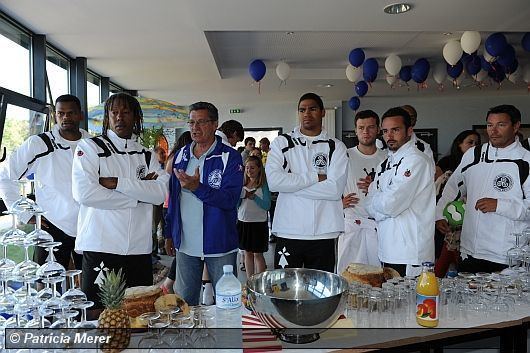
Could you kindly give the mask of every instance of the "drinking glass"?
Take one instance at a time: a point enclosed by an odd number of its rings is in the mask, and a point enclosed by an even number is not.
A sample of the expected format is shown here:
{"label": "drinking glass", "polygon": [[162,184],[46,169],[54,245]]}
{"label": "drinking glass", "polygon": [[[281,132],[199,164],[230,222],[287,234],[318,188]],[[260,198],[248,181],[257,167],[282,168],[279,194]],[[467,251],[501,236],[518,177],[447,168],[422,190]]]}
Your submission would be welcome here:
{"label": "drinking glass", "polygon": [[34,230],[27,235],[27,239],[30,240],[34,241],[39,245],[48,242],[53,242],[54,238],[46,231],[42,229],[42,215],[46,212],[38,211],[33,212],[33,213],[36,219],[36,221],[35,230]]}
{"label": "drinking glass", "polygon": [[512,233],[512,236],[516,237],[515,238],[515,246],[507,250],[507,256],[508,262],[510,269],[515,270],[515,267],[517,267],[520,265],[522,258],[523,252],[520,245],[520,239],[522,235],[522,233]]}
{"label": "drinking glass", "polygon": [[74,303],[74,307],[81,310],[81,321],[74,327],[79,328],[97,328],[97,325],[89,321],[87,321],[86,316],[86,310],[94,305],[94,301],[85,301],[81,302]]}
{"label": "drinking glass", "polygon": [[35,245],[35,242],[31,241],[24,240],[23,245],[25,252],[25,260],[19,263],[13,268],[12,273],[15,276],[22,276],[20,277],[30,276],[34,275],[41,266],[37,263],[29,259],[29,247]]}
{"label": "drinking glass", "polygon": [[46,278],[58,276],[64,278],[66,273],[66,269],[60,263],[56,261],[54,255],[53,256],[54,249],[62,244],[61,242],[48,242],[40,246],[45,247],[49,254],[47,260],[37,271],[37,275],[42,278]]}
{"label": "drinking glass", "polygon": [[75,287],[75,276],[76,276],[82,273],[82,270],[69,270],[64,273],[70,279],[70,287],[61,297],[63,300],[68,301],[73,304],[76,304],[80,302],[86,302],[87,298],[86,294],[79,289],[80,288]]}

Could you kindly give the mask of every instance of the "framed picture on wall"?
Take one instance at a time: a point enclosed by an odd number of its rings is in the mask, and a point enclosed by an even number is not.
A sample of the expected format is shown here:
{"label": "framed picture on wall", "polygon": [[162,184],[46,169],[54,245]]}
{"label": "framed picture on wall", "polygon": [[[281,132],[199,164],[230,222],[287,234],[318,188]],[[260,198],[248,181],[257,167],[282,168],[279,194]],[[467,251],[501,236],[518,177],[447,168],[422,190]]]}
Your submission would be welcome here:
{"label": "framed picture on wall", "polygon": [[[486,125],[472,125],[473,130],[477,131],[479,134],[481,138],[481,142],[484,143],[488,141],[489,139],[487,133],[487,129]],[[526,139],[530,137],[530,124],[521,124],[519,130],[519,132],[522,136],[522,140]]]}

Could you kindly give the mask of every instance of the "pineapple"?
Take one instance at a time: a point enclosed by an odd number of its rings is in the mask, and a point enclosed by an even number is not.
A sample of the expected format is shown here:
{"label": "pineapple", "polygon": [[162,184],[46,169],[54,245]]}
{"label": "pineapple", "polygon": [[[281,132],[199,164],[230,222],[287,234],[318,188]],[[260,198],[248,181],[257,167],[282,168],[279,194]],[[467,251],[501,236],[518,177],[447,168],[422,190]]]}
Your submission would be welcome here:
{"label": "pineapple", "polygon": [[104,335],[111,336],[110,342],[102,345],[103,351],[114,353],[119,352],[127,347],[130,341],[130,321],[126,311],[122,308],[125,292],[125,281],[122,274],[122,268],[117,273],[113,270],[105,275],[101,284],[99,296],[105,309],[99,316],[98,326],[102,331]]}

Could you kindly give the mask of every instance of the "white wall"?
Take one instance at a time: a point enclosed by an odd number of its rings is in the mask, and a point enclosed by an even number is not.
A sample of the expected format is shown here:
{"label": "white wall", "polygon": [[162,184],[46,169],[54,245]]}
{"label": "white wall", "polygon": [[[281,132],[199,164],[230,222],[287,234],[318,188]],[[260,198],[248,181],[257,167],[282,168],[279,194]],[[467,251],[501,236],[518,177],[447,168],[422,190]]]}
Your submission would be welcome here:
{"label": "white wall", "polygon": [[[422,97],[366,97],[362,98],[360,110],[371,109],[381,116],[389,108],[406,104],[414,106],[418,113],[417,128],[438,128],[438,150],[442,156],[448,153],[453,140],[459,132],[472,128],[472,125],[485,124],[485,117],[489,108],[501,104],[511,104],[515,106],[521,111],[523,124],[530,124],[530,95],[526,94],[519,95],[488,95],[480,96]],[[347,102],[342,103],[342,130],[354,130],[354,113],[348,106]]]}
{"label": "white wall", "polygon": [[[490,107],[501,104],[513,104],[522,112],[522,124],[530,124],[530,95],[525,93],[518,95],[493,95],[485,92],[484,96],[464,96],[404,97],[363,97],[360,109],[371,109],[381,115],[389,108],[405,104],[412,104],[418,111],[417,128],[438,128],[438,150],[441,155],[447,154],[454,137],[463,130],[470,129],[473,124],[485,124],[485,114]],[[230,119],[238,120],[246,128],[272,127],[282,127],[284,132],[290,131],[297,123],[296,102],[272,103],[265,102],[247,106],[243,105],[238,106],[217,104],[220,116],[220,123]],[[342,130],[353,130],[353,121],[354,113],[348,106],[347,102],[343,102],[341,107],[336,110],[336,135],[340,139]],[[244,111],[240,114],[229,114],[230,108],[239,108]]]}

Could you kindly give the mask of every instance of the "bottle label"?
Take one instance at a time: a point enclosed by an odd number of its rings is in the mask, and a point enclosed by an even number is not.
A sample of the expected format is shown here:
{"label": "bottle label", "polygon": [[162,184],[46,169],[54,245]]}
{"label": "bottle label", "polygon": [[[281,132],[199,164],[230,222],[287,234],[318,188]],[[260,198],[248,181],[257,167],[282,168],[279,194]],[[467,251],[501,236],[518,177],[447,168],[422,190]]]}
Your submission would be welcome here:
{"label": "bottle label", "polygon": [[416,307],[416,315],[417,319],[420,319],[428,321],[434,321],[438,320],[438,316],[439,296],[428,296],[417,294]]}
{"label": "bottle label", "polygon": [[216,306],[222,309],[233,309],[237,308],[241,306],[241,295],[240,293],[235,295],[230,295],[216,294]]}

